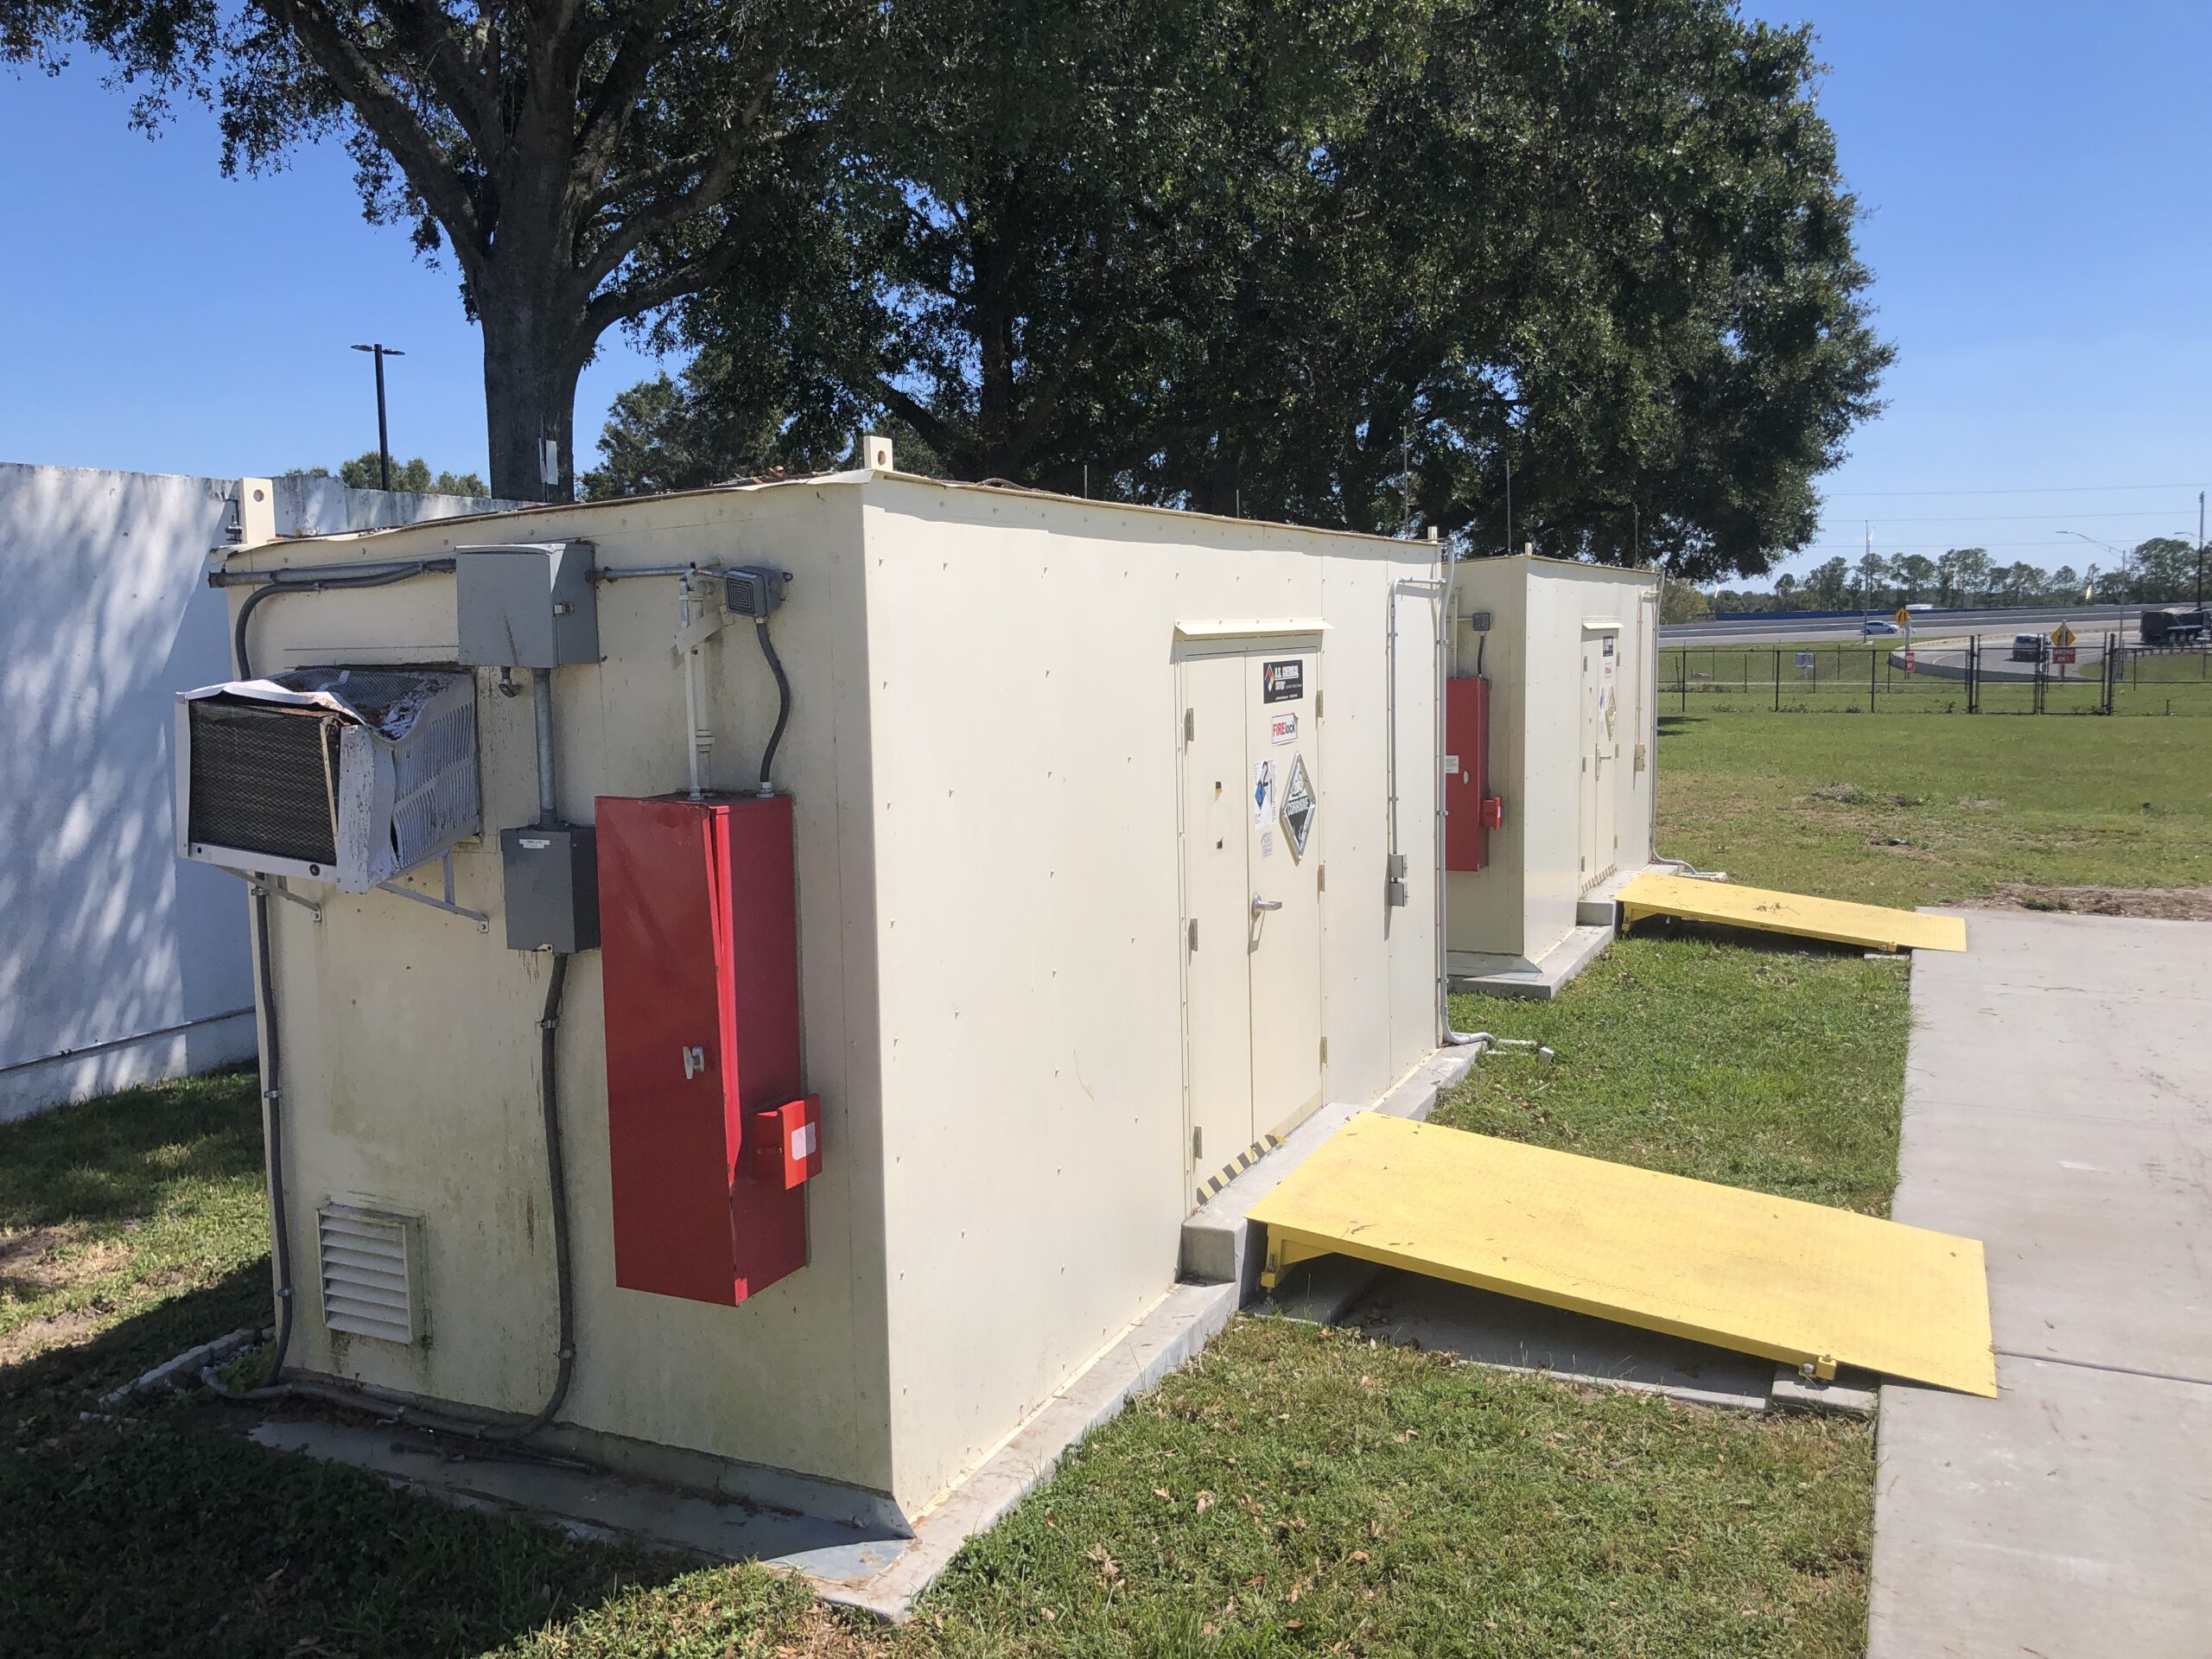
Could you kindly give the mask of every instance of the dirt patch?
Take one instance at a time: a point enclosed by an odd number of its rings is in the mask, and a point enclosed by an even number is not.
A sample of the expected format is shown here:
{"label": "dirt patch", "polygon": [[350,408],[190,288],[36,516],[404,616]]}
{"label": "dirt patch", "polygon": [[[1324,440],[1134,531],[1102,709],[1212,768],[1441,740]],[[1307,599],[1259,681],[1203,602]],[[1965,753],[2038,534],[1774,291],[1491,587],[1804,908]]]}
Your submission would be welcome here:
{"label": "dirt patch", "polygon": [[67,1225],[30,1229],[0,1237],[0,1285],[20,1295],[45,1294],[73,1287],[120,1268],[131,1258],[130,1247],[117,1240],[85,1244],[79,1229]]}
{"label": "dirt patch", "polygon": [[1876,836],[1868,837],[1866,844],[1871,848],[1897,856],[1919,861],[1932,861],[1936,855],[1930,850],[1897,837]]}
{"label": "dirt patch", "polygon": [[2212,922],[2212,886],[2171,889],[2130,889],[2095,886],[2056,887],[2013,883],[2002,886],[1980,899],[1967,901],[1973,907],[2022,909],[2086,914]]}
{"label": "dirt patch", "polygon": [[1813,791],[1809,798],[1817,800],[1843,804],[1855,804],[1862,798],[1861,793],[1855,785],[1847,782],[1832,784]]}
{"label": "dirt patch", "polygon": [[33,1319],[14,1331],[0,1336],[0,1367],[8,1366],[55,1347],[66,1345],[87,1337],[99,1325],[101,1315],[89,1310],[75,1310]]}

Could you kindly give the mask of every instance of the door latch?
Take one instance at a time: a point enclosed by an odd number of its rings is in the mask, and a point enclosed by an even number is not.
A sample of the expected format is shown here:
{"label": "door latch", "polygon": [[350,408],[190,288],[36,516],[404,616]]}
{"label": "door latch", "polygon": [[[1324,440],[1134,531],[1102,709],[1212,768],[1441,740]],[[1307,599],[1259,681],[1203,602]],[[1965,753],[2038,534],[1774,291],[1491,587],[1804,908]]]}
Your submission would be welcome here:
{"label": "door latch", "polygon": [[690,1080],[706,1070],[703,1046],[683,1046],[680,1051],[686,1080]]}
{"label": "door latch", "polygon": [[1283,907],[1283,900],[1267,900],[1255,892],[1250,901],[1252,912],[1255,914],[1262,912],[1279,911]]}

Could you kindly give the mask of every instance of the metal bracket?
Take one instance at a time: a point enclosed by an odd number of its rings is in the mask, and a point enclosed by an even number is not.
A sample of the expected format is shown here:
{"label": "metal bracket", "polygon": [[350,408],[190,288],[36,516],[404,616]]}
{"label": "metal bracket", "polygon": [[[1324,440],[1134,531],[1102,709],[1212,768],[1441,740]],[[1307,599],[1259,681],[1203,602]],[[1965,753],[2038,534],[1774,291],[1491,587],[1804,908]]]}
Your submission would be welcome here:
{"label": "metal bracket", "polygon": [[286,900],[308,911],[315,923],[320,924],[322,919],[322,908],[320,904],[290,893],[276,878],[266,879],[243,872],[226,869],[224,873],[237,875],[246,881],[250,893],[255,896],[274,896]]}
{"label": "metal bracket", "polygon": [[442,901],[390,881],[378,883],[378,889],[391,893],[445,912],[474,921],[479,932],[488,932],[489,918],[487,914],[461,906],[454,902],[454,882],[453,856],[448,850],[441,860],[444,895]]}

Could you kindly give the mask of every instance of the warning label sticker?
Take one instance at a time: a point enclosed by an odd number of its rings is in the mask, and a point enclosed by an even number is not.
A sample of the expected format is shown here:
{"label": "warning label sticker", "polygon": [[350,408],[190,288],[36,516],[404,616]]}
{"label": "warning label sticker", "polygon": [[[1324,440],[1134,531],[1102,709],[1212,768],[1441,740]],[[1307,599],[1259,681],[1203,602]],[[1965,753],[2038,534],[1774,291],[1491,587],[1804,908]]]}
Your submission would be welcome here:
{"label": "warning label sticker", "polygon": [[1272,816],[1275,800],[1275,778],[1274,762],[1270,760],[1262,760],[1255,764],[1253,781],[1253,826],[1255,830],[1265,830]]}
{"label": "warning label sticker", "polygon": [[1294,658],[1264,662],[1262,665],[1263,702],[1268,703],[1301,700],[1303,694],[1303,659]]}
{"label": "warning label sticker", "polygon": [[1281,798],[1281,817],[1294,854],[1303,857],[1316,811],[1316,804],[1302,756],[1295,757]]}
{"label": "warning label sticker", "polygon": [[1299,725],[1298,717],[1295,714],[1282,714],[1270,717],[1270,743],[1274,746],[1285,746],[1294,743],[1297,740]]}

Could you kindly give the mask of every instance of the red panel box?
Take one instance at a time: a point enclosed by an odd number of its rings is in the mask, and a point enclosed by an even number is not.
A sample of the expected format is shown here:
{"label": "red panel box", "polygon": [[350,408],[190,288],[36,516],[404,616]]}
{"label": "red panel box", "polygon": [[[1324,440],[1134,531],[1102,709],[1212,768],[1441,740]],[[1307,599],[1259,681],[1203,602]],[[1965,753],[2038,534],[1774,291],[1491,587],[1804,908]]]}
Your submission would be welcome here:
{"label": "red panel box", "polygon": [[1444,776],[1446,869],[1452,871],[1479,872],[1489,863],[1488,831],[1503,826],[1502,800],[1490,793],[1488,772],[1491,683],[1484,677],[1467,677],[1446,680],[1446,754],[1453,766]]}
{"label": "red panel box", "polygon": [[788,797],[600,798],[596,805],[614,1255],[619,1287],[733,1306],[805,1265],[804,1194],[780,1166],[764,1179],[750,1119],[802,1096],[793,827]]}

